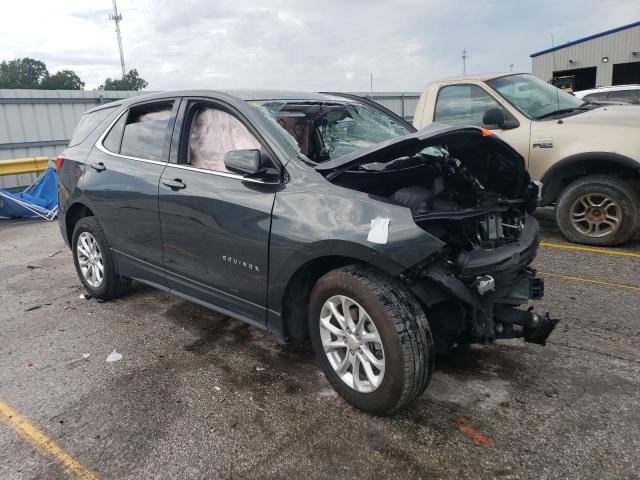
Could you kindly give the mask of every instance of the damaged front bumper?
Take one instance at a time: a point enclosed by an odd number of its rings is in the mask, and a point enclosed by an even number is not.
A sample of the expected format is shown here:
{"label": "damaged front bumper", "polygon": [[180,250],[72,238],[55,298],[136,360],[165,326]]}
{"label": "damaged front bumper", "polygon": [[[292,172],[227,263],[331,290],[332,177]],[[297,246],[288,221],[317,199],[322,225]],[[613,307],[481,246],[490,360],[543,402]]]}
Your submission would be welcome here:
{"label": "damaged front bumper", "polygon": [[530,300],[539,300],[544,294],[544,282],[530,266],[537,252],[539,240],[539,225],[533,216],[527,215],[526,222],[518,240],[492,249],[481,249],[462,253],[455,259],[434,259],[405,273],[401,277],[421,300],[430,308],[432,328],[438,350],[446,350],[454,344],[471,343],[489,343],[497,339],[522,338],[526,341],[543,345],[558,321],[551,319],[548,314],[535,313],[529,305]]}

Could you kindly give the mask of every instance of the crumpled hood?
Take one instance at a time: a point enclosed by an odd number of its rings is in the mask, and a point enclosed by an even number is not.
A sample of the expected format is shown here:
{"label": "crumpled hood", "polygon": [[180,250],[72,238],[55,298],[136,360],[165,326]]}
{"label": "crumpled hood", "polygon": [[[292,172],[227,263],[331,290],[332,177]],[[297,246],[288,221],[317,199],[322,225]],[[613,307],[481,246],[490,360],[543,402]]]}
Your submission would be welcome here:
{"label": "crumpled hood", "polygon": [[487,130],[475,127],[452,126],[436,123],[432,123],[420,131],[405,135],[358,150],[333,160],[319,164],[314,168],[330,179],[337,177],[343,171],[356,169],[360,165],[376,162],[385,162],[401,157],[415,154],[430,146],[441,146],[447,149],[451,156],[461,161],[486,189],[513,198],[521,196],[529,185],[530,177],[526,170],[524,159],[516,150]]}

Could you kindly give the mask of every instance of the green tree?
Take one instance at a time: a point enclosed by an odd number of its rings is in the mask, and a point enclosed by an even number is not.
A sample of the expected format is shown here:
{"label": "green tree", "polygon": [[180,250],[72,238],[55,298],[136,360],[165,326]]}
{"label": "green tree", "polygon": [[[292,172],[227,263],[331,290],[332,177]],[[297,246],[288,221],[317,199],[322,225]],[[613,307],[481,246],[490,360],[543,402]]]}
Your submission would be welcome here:
{"label": "green tree", "polygon": [[49,77],[49,73],[44,62],[26,57],[0,63],[0,88],[23,89],[36,89],[41,88],[42,81]]}
{"label": "green tree", "polygon": [[148,85],[147,81],[140,77],[136,69],[132,69],[121,79],[115,79],[107,78],[103,84],[98,88],[101,90],[142,90]]}
{"label": "green tree", "polygon": [[44,79],[41,84],[43,89],[60,90],[66,89],[67,90],[82,90],[85,84],[76,73],[70,70],[62,70]]}

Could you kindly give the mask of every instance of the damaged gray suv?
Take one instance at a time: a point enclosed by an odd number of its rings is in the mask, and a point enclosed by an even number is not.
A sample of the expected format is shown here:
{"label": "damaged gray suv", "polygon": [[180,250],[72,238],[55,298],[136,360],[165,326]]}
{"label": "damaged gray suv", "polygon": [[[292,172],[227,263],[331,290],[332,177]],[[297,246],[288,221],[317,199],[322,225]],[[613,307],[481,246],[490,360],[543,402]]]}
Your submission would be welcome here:
{"label": "damaged gray suv", "polygon": [[107,300],[125,293],[133,278],[271,332],[283,343],[310,338],[321,369],[338,393],[357,408],[376,414],[392,414],[420,396],[430,381],[435,353],[466,345],[516,337],[542,345],[556,324],[548,315],[535,313],[528,303],[543,296],[543,281],[530,266],[537,252],[539,226],[532,214],[540,194],[539,185],[530,181],[521,155],[485,129],[432,125],[419,132],[397,115],[368,100],[343,94],[250,91],[238,92],[182,91],[143,96],[98,107],[84,114],[69,145],[58,160],[61,233],[71,249],[79,278],[92,296]]}

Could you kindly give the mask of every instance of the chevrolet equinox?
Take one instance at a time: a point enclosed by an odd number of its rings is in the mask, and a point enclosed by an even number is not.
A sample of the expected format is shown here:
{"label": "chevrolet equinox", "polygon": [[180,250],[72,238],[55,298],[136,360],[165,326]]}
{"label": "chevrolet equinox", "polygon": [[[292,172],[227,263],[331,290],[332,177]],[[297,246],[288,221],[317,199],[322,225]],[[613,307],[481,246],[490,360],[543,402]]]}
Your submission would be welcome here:
{"label": "chevrolet equinox", "polygon": [[309,338],[321,369],[337,392],[355,407],[376,414],[392,414],[420,396],[430,381],[436,351],[513,337],[544,345],[557,320],[533,311],[528,302],[543,296],[543,281],[530,266],[538,249],[539,226],[532,214],[539,201],[540,185],[530,180],[521,155],[486,129],[433,124],[419,132],[397,115],[370,100],[349,95],[267,91],[182,91],[141,96],[96,107],[83,115],[66,150],[55,162],[59,173],[60,229],[70,248],[80,280],[93,297],[106,300],[122,295],[134,279],[272,332],[281,343]]}

